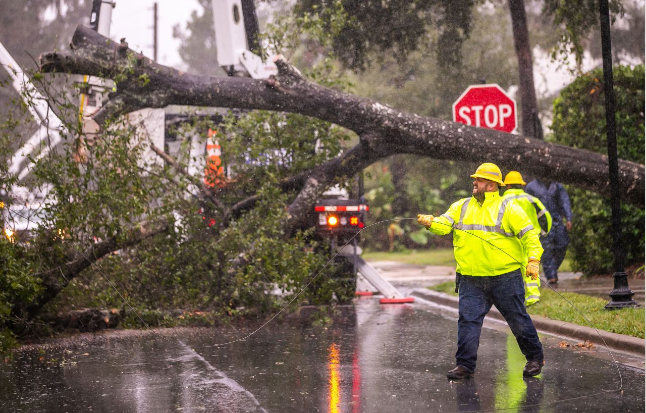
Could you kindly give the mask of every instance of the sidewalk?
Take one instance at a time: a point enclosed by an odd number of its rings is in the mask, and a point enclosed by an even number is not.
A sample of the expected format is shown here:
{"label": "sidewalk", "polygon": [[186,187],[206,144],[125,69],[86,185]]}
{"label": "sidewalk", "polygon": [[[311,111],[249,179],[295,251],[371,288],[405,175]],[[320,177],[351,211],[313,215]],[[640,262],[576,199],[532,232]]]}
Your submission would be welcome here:
{"label": "sidewalk", "polygon": [[[445,306],[457,309],[458,297],[429,290],[428,287],[456,279],[454,267],[413,265],[389,261],[374,261],[369,263],[378,270],[382,275],[405,295],[412,295]],[[594,344],[603,346],[605,341],[608,346],[614,349],[643,356],[646,350],[645,340],[638,338],[594,329],[589,327],[532,315],[532,320],[539,331],[583,341],[587,340]],[[612,290],[614,281],[611,277],[605,278],[583,279],[581,273],[563,272],[559,274],[559,281],[554,290],[571,292],[609,299],[608,293]],[[629,279],[629,286],[635,294],[634,299],[644,307],[644,280]],[[502,320],[502,315],[493,307],[487,317]]]}

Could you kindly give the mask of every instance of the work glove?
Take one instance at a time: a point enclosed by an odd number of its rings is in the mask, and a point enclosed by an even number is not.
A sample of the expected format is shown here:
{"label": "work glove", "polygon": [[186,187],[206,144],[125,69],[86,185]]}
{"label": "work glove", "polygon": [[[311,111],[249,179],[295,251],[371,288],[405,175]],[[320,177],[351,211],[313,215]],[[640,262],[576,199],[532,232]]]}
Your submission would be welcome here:
{"label": "work glove", "polygon": [[418,214],[417,216],[417,220],[419,224],[423,225],[424,227],[428,228],[431,226],[433,219],[434,221],[434,217],[435,216],[431,215]]}
{"label": "work glove", "polygon": [[534,258],[530,258],[526,268],[526,275],[530,277],[533,281],[534,280],[538,279],[539,275],[539,267],[540,261]]}

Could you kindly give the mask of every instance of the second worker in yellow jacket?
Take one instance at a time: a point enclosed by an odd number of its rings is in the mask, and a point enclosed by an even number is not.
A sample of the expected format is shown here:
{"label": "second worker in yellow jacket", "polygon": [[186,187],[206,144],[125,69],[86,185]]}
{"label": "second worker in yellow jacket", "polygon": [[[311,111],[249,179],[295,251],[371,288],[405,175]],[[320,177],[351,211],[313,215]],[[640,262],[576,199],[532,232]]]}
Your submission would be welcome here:
{"label": "second worker in yellow jacket", "polygon": [[[551,231],[552,221],[551,215],[539,199],[526,193],[522,188],[526,184],[521,174],[517,171],[510,171],[505,177],[504,183],[507,188],[503,195],[503,200],[512,199],[525,211],[533,225],[535,231],[543,238]],[[540,277],[533,279],[523,271],[525,287],[525,302],[527,306],[537,303],[540,299]]]}
{"label": "second worker in yellow jacket", "polygon": [[504,201],[499,194],[499,187],[504,185],[500,169],[492,163],[484,163],[470,176],[474,178],[472,197],[462,199],[451,205],[447,212],[436,218],[430,215],[418,215],[418,222],[435,234],[444,235],[453,232],[454,253],[457,264],[459,295],[458,345],[456,356],[456,367],[447,373],[447,377],[452,380],[467,378],[473,374],[476,367],[477,353],[483,320],[493,304],[500,311],[510,327],[527,362],[523,372],[526,377],[540,374],[543,364],[543,351],[535,328],[525,308],[524,299],[525,291],[521,269],[526,263],[526,273],[537,279],[539,264],[543,251],[537,234],[527,215],[517,203]]}

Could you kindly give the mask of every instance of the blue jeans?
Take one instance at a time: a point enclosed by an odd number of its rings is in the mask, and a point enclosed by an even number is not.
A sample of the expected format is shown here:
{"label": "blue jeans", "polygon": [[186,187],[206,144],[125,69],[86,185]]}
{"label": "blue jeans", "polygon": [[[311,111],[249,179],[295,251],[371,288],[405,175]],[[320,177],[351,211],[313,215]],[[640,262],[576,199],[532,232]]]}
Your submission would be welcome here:
{"label": "blue jeans", "polygon": [[549,280],[557,277],[557,271],[565,258],[567,247],[569,243],[569,238],[567,230],[563,224],[555,222],[551,230],[546,237],[541,237],[541,243],[544,250],[541,260],[546,278]]}
{"label": "blue jeans", "polygon": [[496,276],[460,276],[459,297],[458,348],[456,355],[456,365],[463,366],[472,372],[476,369],[477,353],[483,320],[493,303],[504,317],[516,339],[521,351],[528,361],[543,361],[542,345],[531,319],[527,313],[524,302],[524,286],[520,269],[508,273]]}

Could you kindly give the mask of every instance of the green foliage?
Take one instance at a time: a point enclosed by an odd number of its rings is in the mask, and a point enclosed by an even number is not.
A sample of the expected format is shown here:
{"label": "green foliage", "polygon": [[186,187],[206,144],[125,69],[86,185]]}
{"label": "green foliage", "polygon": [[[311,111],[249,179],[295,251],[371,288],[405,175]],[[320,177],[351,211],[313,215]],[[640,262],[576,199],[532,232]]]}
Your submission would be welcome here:
{"label": "green foliage", "polygon": [[[474,168],[469,165],[448,161],[442,161],[410,156],[402,156],[403,164],[394,165],[390,162],[380,162],[367,169],[365,184],[366,191],[365,197],[370,205],[369,223],[395,219],[386,225],[374,227],[365,234],[365,244],[370,250],[385,251],[404,251],[409,248],[432,247],[442,247],[451,245],[450,235],[445,237],[433,236],[422,228],[413,220],[400,218],[413,218],[419,213],[438,215],[446,211],[451,204],[461,198],[469,196],[470,180],[463,178],[468,176],[467,171]],[[402,183],[398,191],[393,183],[394,168],[404,169],[409,176]],[[394,210],[396,205],[400,211]]]}
{"label": "green foliage", "polygon": [[[127,326],[180,325],[187,323],[210,325],[243,316],[262,317],[303,301],[328,304],[335,294],[338,301],[348,301],[354,292],[346,263],[328,263],[329,251],[310,231],[285,234],[286,208],[296,194],[282,192],[277,183],[339,155],[352,134],[331,124],[295,115],[259,111],[228,116],[224,123],[215,125],[209,117],[191,119],[170,131],[180,145],[172,145],[177,164],[164,163],[151,148],[152,137],[138,122],[156,114],[143,114],[127,123],[122,119],[111,120],[99,134],[85,135],[80,129],[76,105],[66,99],[67,94],[55,89],[50,76],[35,78],[51,98],[51,103],[65,124],[60,145],[36,163],[28,180],[20,182],[29,189],[49,188],[43,203],[37,206],[38,229],[20,234],[14,243],[4,239],[0,245],[0,263],[8,269],[0,281],[0,326],[3,350],[13,345],[11,332],[27,332],[33,320],[18,320],[27,327],[15,328],[15,314],[22,315],[42,299],[41,276],[48,274],[48,282],[65,288],[43,308],[44,317],[83,307],[121,309]],[[229,173],[207,198],[198,190],[204,180],[200,170],[195,177],[184,173],[191,158],[190,143],[193,136],[206,136],[209,128],[217,129],[224,152],[222,157]],[[27,109],[34,97],[23,96],[25,103],[16,104],[2,128],[0,151],[0,194],[10,194],[16,177],[8,173],[7,162],[16,144],[30,136],[28,129]],[[92,247],[108,243],[121,247],[69,279],[55,268],[65,269],[70,256],[81,258],[93,254]],[[349,87],[328,58],[307,69],[306,75],[320,83],[342,90]],[[168,222],[168,229],[130,247],[126,244],[141,223]],[[253,207],[232,211],[233,206],[253,198]],[[15,200],[9,196],[1,199],[8,209]],[[125,67],[121,75],[129,76],[129,67]]]}
{"label": "green foliage", "polygon": [[[554,103],[554,118],[552,127],[555,140],[573,147],[586,149],[602,153],[607,153],[605,105],[605,99],[602,69],[596,69],[577,78],[573,83],[563,90]],[[618,154],[619,158],[644,163],[644,65],[638,65],[634,69],[626,66],[615,66],[613,79],[616,104],[616,128]]]}
{"label": "green foliage", "polygon": [[337,155],[341,149],[341,144],[350,137],[347,132],[326,122],[311,119],[298,115],[269,112],[257,112],[250,116],[239,118],[229,117],[223,129],[227,131],[226,150],[224,154],[224,162],[233,166],[236,180],[240,182],[245,190],[251,190],[268,182],[277,183],[280,179],[310,168]]}
{"label": "green foliage", "polygon": [[[553,60],[567,61],[571,56],[575,57],[577,67],[580,67],[583,57],[584,48],[583,43],[587,35],[593,30],[597,30],[599,26],[599,5],[597,0],[570,0],[566,1],[556,0],[545,0],[543,6],[543,13],[547,16],[554,18],[554,25],[558,28],[559,37],[558,42],[552,53]],[[611,0],[608,2],[612,21],[619,15],[623,15],[624,10],[620,0]]]}
{"label": "green foliage", "polygon": [[266,29],[260,36],[261,45],[265,45],[262,55],[266,57],[268,50],[278,53],[296,53],[304,43],[306,49],[330,49],[333,43],[334,38],[338,37],[349,18],[343,7],[341,1],[335,0],[329,6],[320,8],[315,5],[311,11],[298,13],[279,13],[275,21],[267,24]]}
{"label": "green foliage", "polygon": [[[77,307],[88,300],[84,295],[87,290],[94,291],[91,306],[138,308],[142,310],[153,308],[166,309],[179,308],[216,311],[226,316],[253,313],[260,314],[280,308],[299,291],[306,277],[321,270],[324,259],[313,251],[313,247],[304,233],[288,239],[282,232],[283,206],[284,198],[274,189],[266,188],[262,191],[263,203],[224,230],[207,226],[199,213],[186,217],[176,231],[153,238],[141,244],[135,249],[105,258],[96,269],[87,272],[73,282],[71,286],[60,298],[60,304]],[[270,293],[277,289],[284,294],[279,296]],[[241,259],[242,265],[235,265],[237,259]]]}
{"label": "green foliage", "polygon": [[[310,19],[320,19],[325,22],[324,29],[329,35],[333,53],[345,67],[358,71],[365,70],[372,61],[381,61],[379,56],[392,55],[399,62],[404,62],[410,52],[415,51],[420,45],[437,40],[435,44],[438,60],[447,67],[458,68],[461,58],[460,48],[463,41],[469,37],[471,26],[471,12],[474,1],[451,2],[402,0],[386,2],[378,0],[368,0],[359,2],[350,0],[335,1],[331,4],[323,0],[302,0],[297,4],[296,11],[297,15]],[[439,33],[439,38],[431,40],[427,30],[433,26]]]}
{"label": "green foliage", "polygon": [[[17,242],[19,234],[4,231],[10,229],[4,220],[12,215],[9,211],[13,204],[12,199],[0,194],[0,355],[6,355],[16,344],[15,336],[11,329],[22,322],[13,311],[14,302],[30,302],[41,290],[40,281],[31,275],[39,266],[38,257],[33,255],[29,248],[25,245]],[[17,128],[22,127],[24,114],[19,112],[11,113],[0,125],[0,159],[5,159],[13,152],[11,143],[17,136],[13,131]],[[15,177],[8,175],[8,164],[0,161],[0,190],[4,189],[15,182]],[[25,107],[16,104],[17,109]]]}
{"label": "green foliage", "polygon": [[[604,89],[602,69],[597,69],[579,77],[570,85],[564,89],[554,105],[553,140],[569,146],[591,150],[601,153],[607,153]],[[572,230],[570,234],[573,269],[587,274],[612,272],[612,249],[611,214],[609,201],[591,192],[569,187],[568,191],[572,201],[574,217]],[[616,116],[618,157],[624,159],[644,164],[644,65],[633,68],[621,66],[614,67],[614,87],[616,98]],[[635,206],[622,204],[622,221],[623,241],[627,264],[644,265],[644,209]]]}
{"label": "green foliage", "polygon": [[[13,304],[17,302],[28,302],[34,299],[41,290],[40,281],[36,278],[31,276],[34,267],[25,248],[10,241],[4,234],[0,234],[0,277],[0,355],[6,355],[16,344],[15,337],[11,329],[20,323],[13,311]],[[0,224],[4,228],[3,221],[0,216]]]}
{"label": "green foliage", "polygon": [[[185,198],[190,184],[170,168],[151,161],[143,162],[146,145],[131,129],[117,125],[104,136],[94,139],[83,173],[65,156],[53,156],[38,174],[54,182],[58,200],[48,211],[47,226],[84,229],[70,232],[66,240],[70,242],[88,234],[103,239],[125,236],[128,228],[143,218],[164,217],[173,222],[173,230],[148,239],[135,248],[105,257],[98,265],[83,272],[52,304],[52,308],[99,307],[117,307],[129,311],[131,322],[136,322],[138,312],[151,318],[152,325],[169,325],[173,323],[166,313],[156,313],[149,310],[181,308],[214,311],[224,317],[266,313],[277,310],[290,301],[306,283],[309,276],[320,273],[321,281],[336,271],[333,264],[324,269],[325,257],[309,232],[291,236],[284,233],[285,207],[291,197],[281,193],[275,185],[282,179],[312,167],[338,154],[348,134],[324,122],[312,122],[300,116],[266,112],[253,112],[241,117],[231,117],[217,130],[228,137],[223,143],[224,163],[231,166],[227,189],[219,191],[220,207]],[[227,207],[251,196],[258,197],[258,205],[235,218],[227,217]],[[317,288],[306,291],[300,298],[314,300],[331,295],[332,288],[325,291],[326,282],[318,281]],[[190,127],[175,131],[179,139],[205,129],[208,123],[198,121]],[[187,160],[188,145],[181,145],[177,159]]]}

